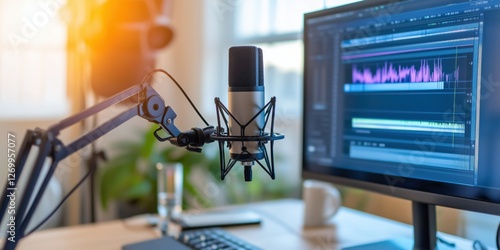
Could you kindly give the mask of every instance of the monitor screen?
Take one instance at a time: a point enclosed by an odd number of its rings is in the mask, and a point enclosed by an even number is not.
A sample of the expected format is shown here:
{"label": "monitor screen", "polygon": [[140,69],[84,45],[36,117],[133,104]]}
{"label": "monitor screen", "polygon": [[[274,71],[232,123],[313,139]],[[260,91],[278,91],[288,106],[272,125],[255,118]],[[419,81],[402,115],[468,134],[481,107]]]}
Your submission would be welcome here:
{"label": "monitor screen", "polygon": [[307,14],[304,19],[304,82],[303,177],[321,179],[375,191],[420,202],[500,215],[500,28],[500,0],[476,1],[385,1],[362,2]]}

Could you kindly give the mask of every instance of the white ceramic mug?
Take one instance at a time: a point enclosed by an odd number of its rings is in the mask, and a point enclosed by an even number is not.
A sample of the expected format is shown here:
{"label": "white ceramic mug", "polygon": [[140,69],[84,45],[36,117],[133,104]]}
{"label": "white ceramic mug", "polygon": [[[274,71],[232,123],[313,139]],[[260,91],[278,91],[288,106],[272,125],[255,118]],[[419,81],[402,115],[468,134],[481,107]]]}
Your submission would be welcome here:
{"label": "white ceramic mug", "polygon": [[339,192],[332,184],[314,180],[305,180],[303,184],[304,217],[304,226],[311,227],[323,226],[337,212],[341,205],[341,197]]}

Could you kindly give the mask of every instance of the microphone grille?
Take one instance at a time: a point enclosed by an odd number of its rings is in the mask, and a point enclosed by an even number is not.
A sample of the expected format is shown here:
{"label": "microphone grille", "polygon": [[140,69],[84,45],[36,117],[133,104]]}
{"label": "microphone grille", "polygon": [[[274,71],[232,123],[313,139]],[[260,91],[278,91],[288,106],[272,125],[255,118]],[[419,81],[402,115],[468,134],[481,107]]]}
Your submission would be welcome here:
{"label": "microphone grille", "polygon": [[239,46],[235,47],[231,47],[229,50],[229,76],[228,74],[229,87],[249,87],[264,86],[263,71],[263,60],[262,49],[255,46]]}

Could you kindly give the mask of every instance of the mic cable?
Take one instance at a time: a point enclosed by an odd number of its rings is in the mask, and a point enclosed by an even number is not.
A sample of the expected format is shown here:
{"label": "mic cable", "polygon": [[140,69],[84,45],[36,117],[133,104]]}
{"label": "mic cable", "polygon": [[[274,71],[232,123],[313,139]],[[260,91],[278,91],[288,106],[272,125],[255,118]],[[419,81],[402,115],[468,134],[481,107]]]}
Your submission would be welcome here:
{"label": "mic cable", "polygon": [[141,84],[145,83],[153,74],[159,72],[164,74],[172,80],[172,81],[178,88],[179,89],[190,104],[191,106],[204,123],[206,126],[210,126],[206,120],[199,111],[190,98],[181,86],[173,76],[165,70],[161,69],[153,69],[145,76],[141,82]]}

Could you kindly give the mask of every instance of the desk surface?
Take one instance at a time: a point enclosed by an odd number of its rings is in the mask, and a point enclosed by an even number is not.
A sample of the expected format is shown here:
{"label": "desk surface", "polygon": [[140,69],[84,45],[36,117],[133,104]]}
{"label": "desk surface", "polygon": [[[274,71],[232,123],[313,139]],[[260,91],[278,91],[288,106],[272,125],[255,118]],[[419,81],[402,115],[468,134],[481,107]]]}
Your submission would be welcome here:
{"label": "desk surface", "polygon": [[[343,247],[401,237],[412,237],[412,230],[411,226],[347,208],[341,208],[338,213],[329,222],[326,227],[303,229],[303,205],[301,200],[286,199],[282,200],[257,203],[234,207],[251,209],[261,215],[263,219],[261,225],[243,226],[227,228],[225,229],[240,238],[264,249],[339,249]],[[45,230],[33,234],[21,241],[18,249],[39,249],[64,250],[68,249],[119,250],[123,245],[156,238],[157,234],[153,228],[144,226],[139,227],[127,225],[123,220],[69,227]],[[439,234],[444,238],[452,241],[463,247],[458,249],[471,249],[471,243],[457,237]]]}

